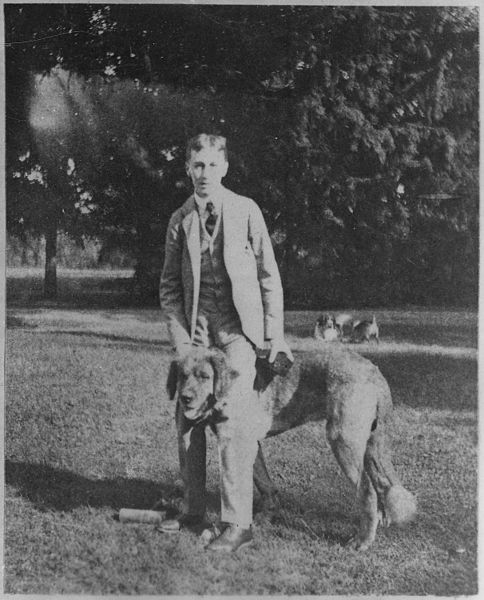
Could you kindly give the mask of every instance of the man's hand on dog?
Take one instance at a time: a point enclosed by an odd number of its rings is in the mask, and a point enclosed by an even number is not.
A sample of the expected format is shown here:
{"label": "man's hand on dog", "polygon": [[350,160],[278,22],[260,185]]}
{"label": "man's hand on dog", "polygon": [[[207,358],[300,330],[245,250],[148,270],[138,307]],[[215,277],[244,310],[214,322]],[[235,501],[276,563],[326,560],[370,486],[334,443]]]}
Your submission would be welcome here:
{"label": "man's hand on dog", "polygon": [[287,344],[284,339],[274,339],[269,341],[270,354],[268,359],[269,363],[273,363],[276,358],[278,353],[281,352],[287,356],[291,362],[294,362],[294,358],[292,352]]}

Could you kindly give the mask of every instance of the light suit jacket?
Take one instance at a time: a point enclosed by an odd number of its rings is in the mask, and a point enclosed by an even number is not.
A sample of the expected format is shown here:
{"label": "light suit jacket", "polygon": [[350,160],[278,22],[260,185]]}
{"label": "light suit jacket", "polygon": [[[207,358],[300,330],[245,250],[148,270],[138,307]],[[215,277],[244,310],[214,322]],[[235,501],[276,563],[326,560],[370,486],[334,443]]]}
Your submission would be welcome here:
{"label": "light suit jacket", "polygon": [[[238,195],[224,188],[222,199],[223,234],[224,238],[223,249],[224,263],[231,281],[233,301],[241,322],[243,332],[255,346],[262,347],[264,339],[283,338],[283,292],[278,268],[269,235],[260,209],[251,199]],[[200,243],[200,220],[193,195],[171,217],[166,235],[165,258],[160,284],[160,303],[175,348],[192,341],[194,335],[199,301],[201,256]]]}

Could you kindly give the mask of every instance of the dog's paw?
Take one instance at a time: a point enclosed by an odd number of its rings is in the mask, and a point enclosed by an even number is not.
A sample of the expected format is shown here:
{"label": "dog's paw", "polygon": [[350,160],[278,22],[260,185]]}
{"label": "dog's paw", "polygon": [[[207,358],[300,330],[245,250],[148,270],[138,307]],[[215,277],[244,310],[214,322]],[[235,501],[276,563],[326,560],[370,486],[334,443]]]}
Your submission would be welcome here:
{"label": "dog's paw", "polygon": [[203,530],[199,537],[199,543],[205,548],[213,541],[222,533],[223,529],[219,524],[213,524],[213,525]]}
{"label": "dog's paw", "polygon": [[355,534],[354,536],[350,537],[350,539],[344,544],[346,548],[362,552],[368,550],[372,543],[373,543],[373,539],[361,539],[359,535]]}
{"label": "dog's paw", "polygon": [[262,494],[259,502],[259,506],[261,511],[268,513],[278,511],[281,507],[279,497],[277,492],[271,492],[273,493]]}

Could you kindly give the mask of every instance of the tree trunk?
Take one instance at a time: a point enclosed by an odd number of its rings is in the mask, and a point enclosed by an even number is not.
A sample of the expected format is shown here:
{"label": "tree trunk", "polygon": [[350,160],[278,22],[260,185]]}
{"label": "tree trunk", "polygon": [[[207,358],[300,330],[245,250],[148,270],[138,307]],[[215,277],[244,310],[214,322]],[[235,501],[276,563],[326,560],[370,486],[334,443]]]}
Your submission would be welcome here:
{"label": "tree trunk", "polygon": [[158,301],[158,288],[162,265],[162,250],[158,233],[147,223],[138,223],[137,232],[136,265],[134,279],[134,293],[139,303],[151,305],[156,305]]}
{"label": "tree trunk", "polygon": [[57,224],[54,218],[48,225],[45,234],[46,245],[45,252],[45,267],[44,290],[44,299],[55,299],[57,296]]}

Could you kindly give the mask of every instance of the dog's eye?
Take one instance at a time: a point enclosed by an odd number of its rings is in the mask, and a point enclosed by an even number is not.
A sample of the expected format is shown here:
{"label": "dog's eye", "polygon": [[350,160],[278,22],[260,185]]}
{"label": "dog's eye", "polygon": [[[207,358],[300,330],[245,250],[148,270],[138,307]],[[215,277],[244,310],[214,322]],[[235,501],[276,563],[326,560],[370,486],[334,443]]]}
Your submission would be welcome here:
{"label": "dog's eye", "polygon": [[206,380],[210,379],[210,375],[207,373],[202,372],[202,373],[199,374],[200,378]]}

